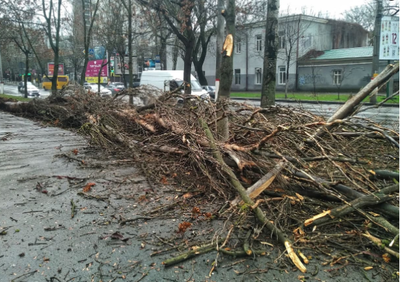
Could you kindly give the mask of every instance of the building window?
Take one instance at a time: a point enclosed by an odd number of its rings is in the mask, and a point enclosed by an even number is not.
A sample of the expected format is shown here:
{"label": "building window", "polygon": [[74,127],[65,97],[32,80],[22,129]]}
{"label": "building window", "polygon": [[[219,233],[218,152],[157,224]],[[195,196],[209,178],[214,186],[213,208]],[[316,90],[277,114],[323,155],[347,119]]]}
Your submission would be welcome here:
{"label": "building window", "polygon": [[256,35],[256,51],[262,51],[262,35]]}
{"label": "building window", "polygon": [[255,68],[255,84],[261,84],[262,80],[262,69],[260,68]]}
{"label": "building window", "polygon": [[279,36],[279,47],[280,49],[284,49],[286,46],[286,40],[285,35],[281,35],[283,36]]}
{"label": "building window", "polygon": [[341,85],[342,79],[342,71],[340,70],[334,70],[333,73],[333,84],[337,85]]}
{"label": "building window", "polygon": [[286,83],[286,67],[284,66],[279,66],[279,77],[278,84],[283,85],[287,84]]}
{"label": "building window", "polygon": [[240,69],[235,69],[235,84],[241,84],[241,80]]}
{"label": "building window", "polygon": [[235,52],[238,54],[242,53],[241,52],[241,38],[237,38],[236,41],[235,48]]}

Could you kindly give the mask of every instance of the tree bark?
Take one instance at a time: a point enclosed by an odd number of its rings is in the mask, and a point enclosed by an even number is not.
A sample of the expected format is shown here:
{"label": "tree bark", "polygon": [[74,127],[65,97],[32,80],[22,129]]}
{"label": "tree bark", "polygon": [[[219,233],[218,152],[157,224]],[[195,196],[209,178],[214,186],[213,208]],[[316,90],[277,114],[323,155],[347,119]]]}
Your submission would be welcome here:
{"label": "tree bark", "polygon": [[271,106],[275,104],[276,71],[276,65],[278,46],[278,35],[277,37],[278,27],[279,0],[272,0],[268,1],[267,8],[268,6],[265,33],[264,63],[263,66],[263,78],[261,96],[261,107]]}
{"label": "tree bark", "polygon": [[[220,88],[218,96],[218,101],[223,101],[221,100],[229,99],[230,95],[231,88],[233,75],[233,56],[234,52],[229,56],[224,56],[222,57],[220,73],[221,75]],[[235,0],[229,0],[228,3],[227,9],[223,11],[222,15],[225,19],[226,23],[226,27],[227,33],[232,35],[234,45],[235,37]],[[218,50],[219,53],[223,50]]]}
{"label": "tree bark", "polygon": [[[220,72],[221,78],[219,86],[217,101],[219,102],[219,107],[218,116],[219,120],[217,126],[218,138],[222,141],[226,141],[229,137],[229,122],[228,117],[224,116],[227,105],[225,100],[229,99],[230,95],[231,88],[233,75],[233,56],[234,52],[229,56],[223,56],[221,60],[221,65]],[[235,32],[235,0],[229,0],[228,3],[227,9],[222,11],[222,16],[225,18],[226,24],[227,33],[232,35],[233,40],[233,44],[232,48],[234,48]],[[222,49],[217,51],[222,52]]]}
{"label": "tree bark", "polygon": [[[129,76],[128,78],[129,82],[129,88],[133,88],[133,73],[132,66],[133,68],[132,57],[133,53],[132,46],[133,41],[132,36],[132,20],[133,14],[132,9],[133,9],[131,0],[128,0],[128,5],[126,8],[128,12],[128,56],[129,56],[128,60]],[[133,96],[129,94],[129,104],[133,106]]]}

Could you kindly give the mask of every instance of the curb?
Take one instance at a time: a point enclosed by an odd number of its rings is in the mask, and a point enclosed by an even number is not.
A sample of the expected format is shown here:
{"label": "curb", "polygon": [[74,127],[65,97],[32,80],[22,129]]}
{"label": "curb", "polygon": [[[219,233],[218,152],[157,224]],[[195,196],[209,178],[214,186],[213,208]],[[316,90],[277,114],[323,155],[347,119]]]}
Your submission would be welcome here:
{"label": "curb", "polygon": [[[327,101],[323,101],[303,100],[290,100],[276,99],[275,102],[281,102],[297,104],[307,103],[308,104],[323,104],[330,105],[328,104],[337,105],[342,105],[345,103],[343,102]],[[254,101],[260,101],[260,99],[256,98],[248,98],[234,97],[230,97],[230,99],[238,100],[243,101],[249,100]],[[379,107],[399,107],[399,104],[384,104]],[[367,106],[371,106],[375,104],[370,103],[365,103],[362,105]]]}

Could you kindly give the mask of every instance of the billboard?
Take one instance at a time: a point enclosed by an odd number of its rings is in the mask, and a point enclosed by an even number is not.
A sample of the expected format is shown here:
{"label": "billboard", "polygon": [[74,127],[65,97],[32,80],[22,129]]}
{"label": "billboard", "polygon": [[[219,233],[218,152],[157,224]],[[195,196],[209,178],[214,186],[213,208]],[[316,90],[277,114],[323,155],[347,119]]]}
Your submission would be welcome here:
{"label": "billboard", "polygon": [[[55,63],[51,62],[47,64],[48,66],[48,74],[49,76],[53,76],[54,72],[54,64]],[[58,75],[64,75],[64,64],[60,63],[59,64],[58,71]]]}
{"label": "billboard", "polygon": [[85,80],[90,83],[98,83],[98,77],[99,71],[101,71],[100,76],[100,83],[107,83],[108,71],[107,60],[93,60],[88,62],[85,74]]}
{"label": "billboard", "polygon": [[399,17],[383,16],[381,22],[380,42],[379,55],[379,60],[399,60]]}
{"label": "billboard", "polygon": [[89,48],[89,60],[101,60],[106,58],[106,51],[105,47],[101,46],[97,46],[93,48]]}

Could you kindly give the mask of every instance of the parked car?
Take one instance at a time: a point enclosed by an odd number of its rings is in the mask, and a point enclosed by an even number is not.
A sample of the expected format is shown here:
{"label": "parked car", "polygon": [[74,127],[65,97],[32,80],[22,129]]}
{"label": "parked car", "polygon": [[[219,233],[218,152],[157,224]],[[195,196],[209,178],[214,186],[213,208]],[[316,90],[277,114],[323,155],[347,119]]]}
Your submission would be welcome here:
{"label": "parked car", "polygon": [[120,82],[113,82],[108,85],[105,87],[111,91],[113,96],[117,93],[125,89],[124,83]]}
{"label": "parked car", "polygon": [[[88,83],[83,85],[87,92],[88,91],[95,93],[98,93],[98,89],[99,85],[97,84],[90,84]],[[112,94],[111,90],[108,89],[101,85],[100,86],[100,96],[104,97],[107,96],[112,96]]]}
{"label": "parked car", "polygon": [[[28,98],[31,98],[40,97],[39,89],[34,85],[30,82],[29,83],[28,81],[26,86]],[[18,85],[19,92],[24,93],[25,93],[25,86],[23,82],[22,81],[22,85]]]}
{"label": "parked car", "polygon": [[[165,91],[165,82],[170,81],[169,87],[171,91],[172,90],[183,84],[183,70],[149,70],[147,71],[143,71],[141,75],[140,85],[149,85],[158,88],[162,91]],[[195,77],[191,74],[191,94],[199,97],[203,99],[209,99],[210,97],[208,93],[202,88]]]}
{"label": "parked car", "polygon": [[202,86],[203,89],[207,91],[211,98],[211,99],[215,99],[215,86],[211,86],[207,85],[206,86]]}
{"label": "parked car", "polygon": [[[136,88],[140,86],[140,81],[133,81],[133,85],[132,88]],[[130,88],[129,82],[127,82],[127,88]]]}

